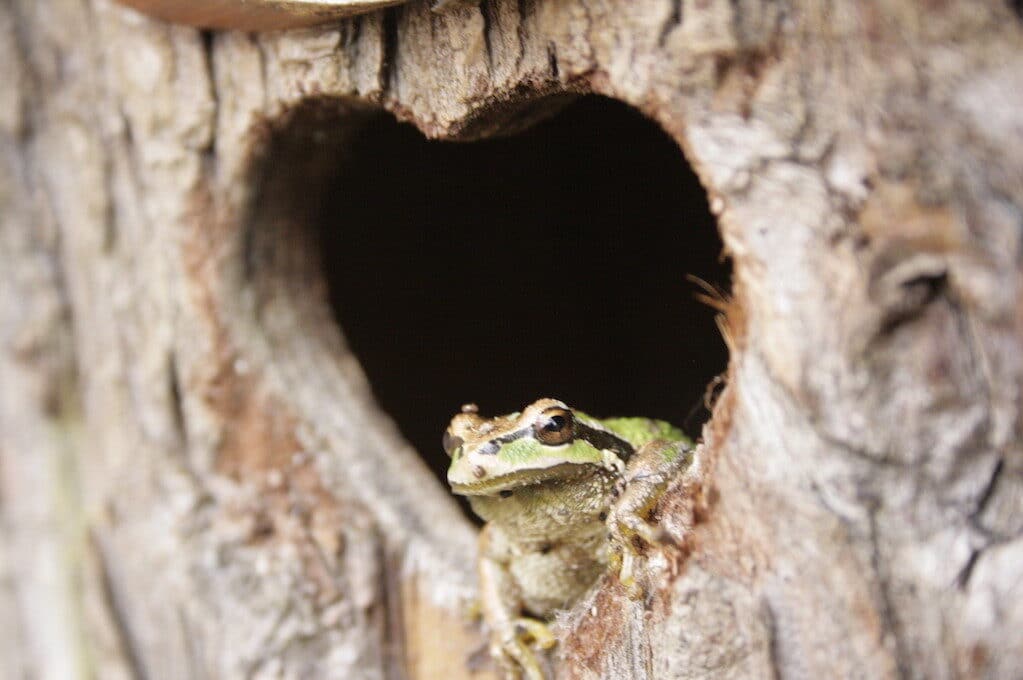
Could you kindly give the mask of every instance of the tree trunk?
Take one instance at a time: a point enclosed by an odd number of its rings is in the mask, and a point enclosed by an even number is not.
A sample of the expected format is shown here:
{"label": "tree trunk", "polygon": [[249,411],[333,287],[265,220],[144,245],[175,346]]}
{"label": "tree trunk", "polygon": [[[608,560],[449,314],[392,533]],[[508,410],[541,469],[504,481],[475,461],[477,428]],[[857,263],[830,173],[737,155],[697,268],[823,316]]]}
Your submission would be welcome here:
{"label": "tree trunk", "polygon": [[437,15],[418,2],[315,28],[273,33],[207,32],[164,24],[103,0],[11,0],[0,5],[0,495],[0,675],[6,678],[492,677],[479,625],[465,615],[474,597],[474,528],[379,407],[332,314],[310,223],[360,128],[381,108],[434,137],[470,140],[513,132],[555,112],[573,94],[597,93],[626,102],[660,124],[684,151],[707,191],[734,274],[723,323],[730,353],[725,386],[702,433],[697,472],[673,485],[658,515],[679,546],[644,566],[648,598],[633,600],[609,577],[559,621],[558,678],[1019,677],[1023,663],[1023,458],[1020,411],[1023,370],[1023,24],[1017,4],[998,0],[957,2],[770,0],[495,0]]}

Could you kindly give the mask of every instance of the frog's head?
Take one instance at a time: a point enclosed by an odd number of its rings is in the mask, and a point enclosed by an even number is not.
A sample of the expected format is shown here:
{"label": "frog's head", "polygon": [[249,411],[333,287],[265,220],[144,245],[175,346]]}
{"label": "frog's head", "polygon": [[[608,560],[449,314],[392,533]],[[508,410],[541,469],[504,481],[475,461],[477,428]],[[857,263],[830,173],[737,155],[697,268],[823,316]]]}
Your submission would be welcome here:
{"label": "frog's head", "polygon": [[490,495],[518,487],[577,476],[583,466],[605,467],[627,459],[633,452],[633,446],[625,439],[610,430],[600,422],[572,409],[556,399],[540,399],[517,413],[491,418],[480,417],[474,405],[464,406],[461,413],[454,417],[444,435],[444,449],[452,459],[447,478],[454,492],[463,495]]}

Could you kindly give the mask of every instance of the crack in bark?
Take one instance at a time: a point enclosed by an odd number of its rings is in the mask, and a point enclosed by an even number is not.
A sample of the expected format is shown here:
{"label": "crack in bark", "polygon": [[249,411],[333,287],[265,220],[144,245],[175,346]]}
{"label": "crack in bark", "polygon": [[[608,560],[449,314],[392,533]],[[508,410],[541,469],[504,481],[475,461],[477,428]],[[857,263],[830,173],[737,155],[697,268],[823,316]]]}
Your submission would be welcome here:
{"label": "crack in bark", "polygon": [[183,400],[176,354],[172,351],[168,354],[167,365],[167,383],[168,397],[171,409],[172,423],[183,447],[187,452],[188,446],[188,434],[183,405]]}
{"label": "crack in bark", "polygon": [[999,458],[993,470],[989,480],[978,499],[976,508],[969,517],[971,521],[978,522],[981,514],[983,513],[994,494],[994,493],[1004,469],[1004,458]]}
{"label": "crack in bark", "polygon": [[897,674],[899,678],[912,678],[908,652],[899,632],[895,609],[890,591],[889,579],[881,553],[877,515],[879,511],[880,502],[875,499],[872,507],[869,511],[869,524],[870,558],[871,568],[877,580],[878,593],[880,597],[880,606],[878,611],[882,624],[882,638],[891,634],[894,644],[894,652]]}
{"label": "crack in bark", "polygon": [[558,80],[560,79],[558,62],[555,43],[549,42],[547,46],[548,65],[553,79]]}
{"label": "crack in bark", "polygon": [[494,30],[494,18],[492,12],[490,0],[483,0],[478,7],[481,14],[483,23],[483,37],[484,39],[488,70],[493,74],[493,67],[495,58],[491,35],[491,31]]}
{"label": "crack in bark", "polygon": [[265,93],[270,91],[269,83],[268,60],[261,40],[256,39],[256,36],[250,36],[249,39],[251,43],[256,49],[259,59],[259,66],[260,78],[262,85],[262,91],[264,92],[264,98],[266,97]]}
{"label": "crack in bark", "polygon": [[96,556],[99,567],[99,578],[100,594],[113,625],[114,632],[124,653],[124,658],[133,678],[137,680],[148,680],[149,676],[142,660],[140,643],[134,636],[127,613],[115,586],[116,580],[112,572],[107,552],[104,546],[104,541],[94,528],[88,532],[89,547]]}
{"label": "crack in bark", "polygon": [[978,499],[976,508],[969,516],[968,520],[971,526],[978,531],[988,540],[985,544],[973,550],[966,562],[954,581],[961,591],[967,589],[975,567],[983,553],[989,549],[1006,541],[995,537],[993,533],[981,524],[980,518],[994,494],[1004,469],[1004,458],[999,458],[988,482]]}
{"label": "crack in bark", "polygon": [[783,677],[782,673],[780,660],[781,656],[780,647],[781,642],[777,629],[777,619],[774,611],[768,599],[764,597],[761,604],[762,615],[762,619],[765,625],[768,639],[768,659],[772,680],[779,680]]}
{"label": "crack in bark", "polygon": [[[342,40],[342,44],[346,49],[351,48],[353,45],[357,45],[361,36],[363,21],[363,15],[358,15],[343,23],[344,29]],[[358,60],[353,57],[353,63]]]}
{"label": "crack in bark", "polygon": [[683,8],[682,6],[683,0],[670,0],[671,10],[667,19],[662,26],[658,36],[657,45],[661,48],[665,47],[669,35],[675,29],[683,23]]}
{"label": "crack in bark", "polygon": [[[397,60],[399,37],[398,21],[402,6],[394,6],[383,11],[381,35],[382,47],[382,57],[380,83],[382,93],[393,92],[395,88],[398,73]],[[434,23],[431,17],[431,28]]]}
{"label": "crack in bark", "polygon": [[364,15],[359,14],[343,22],[343,28],[341,42],[341,49],[347,54],[347,74],[359,96],[364,94],[359,87],[357,73],[360,62],[360,50],[363,28]]}
{"label": "crack in bark", "polygon": [[216,143],[216,127],[221,104],[214,71],[215,31],[201,30],[199,34],[200,43],[207,80],[209,84],[209,90],[212,107],[210,118],[213,129],[206,144],[199,151],[202,170],[205,178],[212,178],[216,175],[217,156],[214,151]]}
{"label": "crack in bark", "polygon": [[515,73],[520,74],[522,63],[524,62],[527,49],[527,41],[525,28],[525,24],[528,13],[529,0],[517,0],[516,8],[518,19],[518,24],[516,28],[516,33],[519,46],[519,53],[515,62]]}
{"label": "crack in bark", "polygon": [[979,558],[984,549],[974,549],[971,553],[966,563],[955,579],[956,584],[960,590],[966,590],[974,569]]}
{"label": "crack in bark", "polygon": [[993,548],[1009,544],[1019,539],[1021,535],[1016,535],[1009,538],[991,540],[986,544],[979,548],[974,549],[971,553],[966,563],[955,579],[955,585],[961,590],[967,589],[974,570],[981,557],[989,550]]}

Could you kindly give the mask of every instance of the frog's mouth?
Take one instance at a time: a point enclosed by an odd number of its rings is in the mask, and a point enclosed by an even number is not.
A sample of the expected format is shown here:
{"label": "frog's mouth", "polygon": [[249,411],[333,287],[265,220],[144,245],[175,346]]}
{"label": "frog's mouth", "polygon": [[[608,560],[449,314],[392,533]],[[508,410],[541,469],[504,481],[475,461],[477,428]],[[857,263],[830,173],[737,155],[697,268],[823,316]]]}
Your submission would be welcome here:
{"label": "frog's mouth", "polygon": [[461,483],[449,482],[453,493],[466,496],[474,496],[495,495],[505,491],[512,491],[518,488],[533,486],[555,481],[570,481],[590,475],[602,467],[595,464],[563,463],[547,468],[518,471],[471,483]]}

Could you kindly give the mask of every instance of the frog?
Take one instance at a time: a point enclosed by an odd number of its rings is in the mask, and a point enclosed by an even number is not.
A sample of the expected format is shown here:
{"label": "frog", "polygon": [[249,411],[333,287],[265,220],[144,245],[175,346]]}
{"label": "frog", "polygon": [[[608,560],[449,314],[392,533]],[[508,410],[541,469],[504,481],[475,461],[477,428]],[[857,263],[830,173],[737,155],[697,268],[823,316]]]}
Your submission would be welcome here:
{"label": "frog", "polygon": [[489,633],[489,652],[506,677],[545,680],[539,655],[557,645],[549,625],[558,612],[571,608],[606,572],[614,573],[630,597],[640,597],[635,568],[646,546],[666,546],[672,542],[651,516],[669,483],[693,465],[694,443],[678,428],[662,420],[634,417],[596,419],[553,398],[541,398],[514,413],[490,418],[481,416],[475,403],[464,405],[443,434],[443,447],[450,459],[447,477],[452,493],[466,497],[474,513],[484,521],[478,541],[479,606]]}

